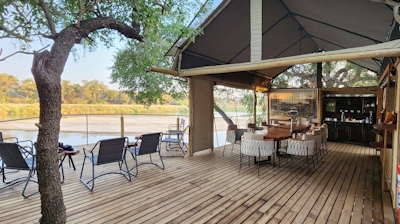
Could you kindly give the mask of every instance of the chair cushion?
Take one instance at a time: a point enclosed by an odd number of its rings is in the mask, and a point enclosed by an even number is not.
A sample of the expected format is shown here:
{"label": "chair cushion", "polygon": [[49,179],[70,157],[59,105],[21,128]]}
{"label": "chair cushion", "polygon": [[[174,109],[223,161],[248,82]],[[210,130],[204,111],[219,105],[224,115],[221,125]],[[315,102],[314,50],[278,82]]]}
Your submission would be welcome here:
{"label": "chair cushion", "polygon": [[179,142],[179,139],[175,138],[165,137],[167,138],[162,139],[162,142],[177,143]]}
{"label": "chair cushion", "polygon": [[139,155],[140,147],[130,147],[132,148],[128,148],[127,150],[134,155]]}
{"label": "chair cushion", "polygon": [[93,159],[92,161],[92,156],[85,156],[95,165],[97,165],[98,157],[99,156],[95,155],[94,154]]}

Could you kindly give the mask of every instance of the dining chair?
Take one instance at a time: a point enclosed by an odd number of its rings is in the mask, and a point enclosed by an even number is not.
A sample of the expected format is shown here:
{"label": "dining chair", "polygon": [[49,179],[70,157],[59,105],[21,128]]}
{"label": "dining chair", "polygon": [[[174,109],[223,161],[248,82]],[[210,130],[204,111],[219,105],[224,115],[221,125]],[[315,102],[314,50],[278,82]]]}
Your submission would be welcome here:
{"label": "dining chair", "polygon": [[[306,159],[308,168],[309,176],[311,175],[310,165],[309,160],[312,160],[313,166],[315,172],[315,165],[313,157],[314,157],[315,153],[315,145],[314,136],[309,134],[305,134],[307,135],[304,135],[303,139],[296,139],[292,138],[288,139],[288,144],[287,148],[280,148],[279,151],[281,152],[285,152],[287,156],[287,165],[288,163],[288,155],[291,155],[306,156]],[[280,166],[280,157],[279,159],[279,168]]]}
{"label": "dining chair", "polygon": [[326,126],[321,126],[320,130],[321,132],[321,149],[322,149],[324,154],[327,155],[328,153],[328,135],[327,131],[328,131]]}
{"label": "dining chair", "polygon": [[243,157],[246,155],[249,157],[248,164],[250,167],[250,157],[255,156],[253,157],[258,157],[257,168],[258,166],[258,177],[260,176],[259,172],[260,168],[260,163],[261,157],[267,157],[272,156],[271,161],[274,170],[274,141],[272,140],[264,140],[264,135],[256,134],[249,132],[245,132],[242,139],[240,150],[240,161],[239,174],[241,170]]}
{"label": "dining chair", "polygon": [[323,157],[322,152],[323,154],[322,150],[321,145],[322,147],[322,137],[321,130],[319,129],[315,129],[312,131],[313,139],[314,137],[315,147],[315,154],[318,162],[318,153],[322,162]]}
{"label": "dining chair", "polygon": [[308,127],[309,123],[310,123],[308,119],[304,117],[300,117],[299,120],[299,124],[302,125],[307,125]]}
{"label": "dining chair", "polygon": [[223,151],[222,155],[224,155],[224,153],[227,143],[228,142],[232,144],[232,147],[231,152],[233,152],[234,146],[236,144],[238,144],[240,147],[241,142],[241,138],[245,131],[246,133],[247,129],[239,129],[238,130],[237,125],[228,125],[228,129],[226,133],[226,140]]}

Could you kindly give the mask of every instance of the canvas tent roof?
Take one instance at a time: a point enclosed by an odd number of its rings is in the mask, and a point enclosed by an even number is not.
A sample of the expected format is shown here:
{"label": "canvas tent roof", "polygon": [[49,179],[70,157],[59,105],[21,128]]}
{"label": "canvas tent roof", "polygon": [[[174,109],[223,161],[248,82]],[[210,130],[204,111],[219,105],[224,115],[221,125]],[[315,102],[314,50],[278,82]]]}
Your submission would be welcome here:
{"label": "canvas tent roof", "polygon": [[[377,44],[398,38],[398,24],[394,21],[392,6],[367,0],[337,0],[333,1],[293,0],[263,0],[262,5],[262,60],[281,58],[323,51],[332,51]],[[197,36],[194,43],[187,41],[173,46],[169,53],[176,55],[174,70],[197,68],[207,66],[226,65],[250,62],[250,1],[236,0],[224,0],[203,23],[204,35]],[[212,80],[217,83],[237,87],[246,87],[265,84],[291,66],[274,67],[228,73],[202,75],[201,78]],[[376,57],[350,61],[365,68],[378,73],[384,64],[383,57]]]}

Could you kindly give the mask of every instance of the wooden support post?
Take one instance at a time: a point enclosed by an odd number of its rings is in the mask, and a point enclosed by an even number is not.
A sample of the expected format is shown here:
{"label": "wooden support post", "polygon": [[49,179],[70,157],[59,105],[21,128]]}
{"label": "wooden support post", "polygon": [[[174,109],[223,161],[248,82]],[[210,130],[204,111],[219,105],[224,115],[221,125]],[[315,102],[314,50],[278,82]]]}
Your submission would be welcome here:
{"label": "wooden support post", "polygon": [[256,122],[257,114],[256,115],[257,111],[257,100],[256,91],[257,90],[253,89],[253,119],[255,126],[257,126]]}
{"label": "wooden support post", "polygon": [[383,143],[382,158],[382,189],[381,187],[382,192],[387,191],[388,191],[388,187],[386,181],[386,156],[387,134],[387,130],[384,130],[384,139]]}
{"label": "wooden support post", "polygon": [[122,114],[120,119],[121,125],[121,137],[124,137],[124,118]]}
{"label": "wooden support post", "polygon": [[322,88],[322,62],[318,62],[317,65],[317,76],[316,83],[317,81],[316,86],[318,88]]}

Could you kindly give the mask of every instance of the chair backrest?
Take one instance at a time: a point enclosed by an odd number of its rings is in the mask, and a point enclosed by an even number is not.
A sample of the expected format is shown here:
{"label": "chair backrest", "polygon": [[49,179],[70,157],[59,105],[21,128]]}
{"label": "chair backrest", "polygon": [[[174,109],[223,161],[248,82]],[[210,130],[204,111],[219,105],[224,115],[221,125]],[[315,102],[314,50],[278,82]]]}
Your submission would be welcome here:
{"label": "chair backrest", "polygon": [[237,125],[228,125],[228,130],[237,130]]}
{"label": "chair backrest", "polygon": [[180,122],[181,127],[182,125],[182,129],[185,125],[185,119],[181,119]]}
{"label": "chair backrest", "polygon": [[256,128],[256,125],[253,123],[248,123],[247,127],[250,128]]}
{"label": "chair backrest", "polygon": [[309,120],[306,118],[300,118],[299,123],[301,125],[309,125]]}
{"label": "chair backrest", "polygon": [[314,147],[315,145],[314,140],[300,140],[288,139],[288,143],[287,152],[289,154],[305,156],[314,154]]}
{"label": "chair backrest", "polygon": [[127,138],[125,137],[119,137],[121,138],[117,138],[102,140],[97,143],[99,145],[99,149],[98,158],[97,164],[102,164],[114,162],[122,160],[127,140]]}
{"label": "chair backrest", "polygon": [[[12,169],[24,169],[29,170],[29,167],[21,152],[26,152],[27,150],[16,143],[12,143],[0,142],[0,156],[2,161],[3,161],[7,168]],[[33,164],[34,163],[34,159],[33,161],[31,160]]]}
{"label": "chair backrest", "polygon": [[163,133],[159,132],[157,133],[143,134],[141,137],[140,149],[138,155],[141,155],[154,153],[158,152],[158,148],[160,143],[160,141],[162,134]]}
{"label": "chair backrest", "polygon": [[179,136],[178,134],[178,138],[181,142],[182,140],[183,142],[184,136],[186,132],[189,127],[189,126],[190,125],[186,126],[183,130]]}
{"label": "chair backrest", "polygon": [[248,135],[250,136],[243,137],[242,141],[241,142],[241,153],[251,156],[262,156],[269,156],[273,154],[274,150],[274,141],[270,140],[266,141],[267,140],[258,140],[252,139],[253,136]]}

